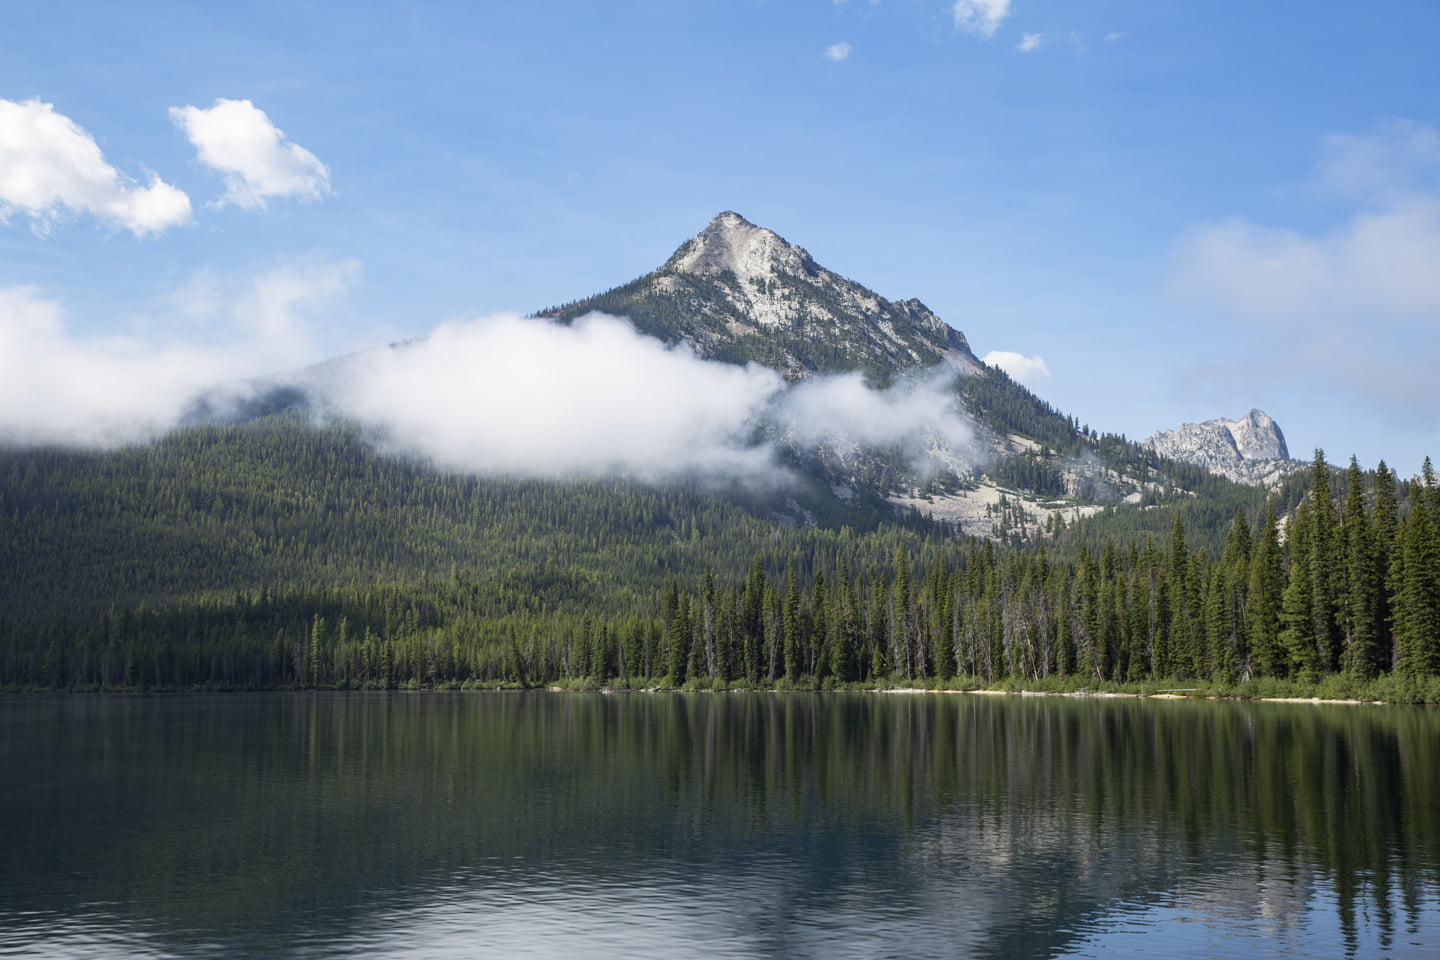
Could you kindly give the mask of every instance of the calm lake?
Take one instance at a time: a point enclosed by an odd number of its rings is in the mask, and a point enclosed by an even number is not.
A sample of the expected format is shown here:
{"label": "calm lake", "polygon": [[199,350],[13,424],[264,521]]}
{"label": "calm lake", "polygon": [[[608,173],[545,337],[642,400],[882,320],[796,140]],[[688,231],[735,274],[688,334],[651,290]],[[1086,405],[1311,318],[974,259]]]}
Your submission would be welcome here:
{"label": "calm lake", "polygon": [[1420,708],[974,696],[843,694],[588,694],[499,693],[0,697],[0,955],[59,957],[1236,957],[1440,957],[1440,711]]}

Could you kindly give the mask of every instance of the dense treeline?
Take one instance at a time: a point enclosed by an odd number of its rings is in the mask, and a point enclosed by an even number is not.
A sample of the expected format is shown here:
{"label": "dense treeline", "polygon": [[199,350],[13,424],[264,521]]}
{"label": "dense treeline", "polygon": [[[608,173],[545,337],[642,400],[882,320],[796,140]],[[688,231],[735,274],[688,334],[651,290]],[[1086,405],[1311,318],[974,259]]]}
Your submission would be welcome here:
{"label": "dense treeline", "polygon": [[[1065,675],[1095,680],[1206,679],[1232,683],[1256,677],[1292,677],[1312,681],[1337,672],[1364,679],[1392,670],[1428,677],[1440,673],[1440,493],[1430,462],[1402,518],[1392,475],[1383,463],[1370,484],[1352,460],[1343,504],[1331,496],[1330,470],[1317,452],[1309,494],[1288,524],[1284,548],[1273,507],[1254,525],[1237,513],[1220,557],[1190,550],[1178,515],[1168,542],[1092,553],[1082,546],[1073,559],[1060,561],[1041,549],[1006,551],[974,541],[914,576],[902,545],[890,565],[853,576],[845,560],[829,579],[819,571],[802,588],[793,569],[772,582],[757,563],[744,582],[720,590],[708,575],[697,591],[666,595],[661,618],[663,666],[645,675],[676,684],[698,677],[704,682],[880,682],[954,677],[1041,679]],[[623,643],[606,645],[603,634],[581,638],[580,666],[601,680],[636,674]]]}
{"label": "dense treeline", "polygon": [[[205,426],[177,432],[153,444],[102,453],[63,449],[0,450],[0,618],[26,623],[129,607],[186,604],[291,584],[327,589],[445,579],[457,568],[478,579],[496,606],[518,612],[650,609],[666,578],[692,583],[705,567],[742,573],[758,549],[780,556],[805,551],[815,535],[771,514],[770,498],[735,489],[720,497],[709,488],[596,479],[559,481],[452,474],[406,458],[382,454],[354,429],[339,424],[321,430],[285,418],[239,426]],[[889,510],[874,549],[893,551],[894,536],[943,541],[942,528],[921,517],[898,517]],[[792,513],[823,517],[826,506],[799,489],[786,493]],[[856,530],[879,530],[883,516],[867,508],[842,517]],[[830,523],[820,539],[842,543],[849,535],[842,524]]]}
{"label": "dense treeline", "polygon": [[[1178,513],[1167,538],[1123,545],[1011,548],[882,525],[866,533],[779,526],[699,495],[682,504],[645,488],[487,484],[420,470],[412,480],[459,496],[451,512],[438,515],[434,490],[418,502],[446,521],[406,528],[419,562],[397,577],[360,561],[390,541],[361,522],[289,532],[293,567],[238,564],[235,569],[271,582],[212,577],[225,557],[188,574],[191,588],[151,592],[141,601],[86,614],[83,604],[34,607],[9,600],[0,629],[0,684],[12,687],[279,686],[385,687],[479,682],[735,686],[1069,678],[1088,682],[1194,678],[1230,683],[1258,677],[1440,676],[1440,490],[1428,459],[1418,482],[1401,491],[1384,465],[1368,476],[1353,462],[1338,485],[1318,452],[1306,495],[1282,527],[1274,505],[1257,518],[1237,512],[1219,554],[1194,548]],[[271,519],[247,514],[244,496],[227,503],[223,469],[206,486],[219,503],[199,512],[249,536]],[[406,469],[391,458],[329,463],[346,445],[312,451],[339,489],[332,509],[365,502],[342,494],[354,470]],[[5,485],[10,522],[48,507],[21,482]],[[437,555],[423,540],[453,522],[498,530],[441,540]],[[392,487],[379,500],[390,516],[419,508]],[[330,529],[358,531],[354,543],[329,542],[322,533]],[[183,442],[216,444],[227,435],[219,428]],[[173,509],[184,509],[184,489],[168,492]],[[56,524],[70,513],[51,503]]]}

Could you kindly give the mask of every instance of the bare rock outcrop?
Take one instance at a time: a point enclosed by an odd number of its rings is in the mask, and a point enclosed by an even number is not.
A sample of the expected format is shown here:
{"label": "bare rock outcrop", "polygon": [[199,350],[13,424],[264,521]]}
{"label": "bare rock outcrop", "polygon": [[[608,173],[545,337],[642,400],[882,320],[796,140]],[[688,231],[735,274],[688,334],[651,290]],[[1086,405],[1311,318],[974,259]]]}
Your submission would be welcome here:
{"label": "bare rock outcrop", "polygon": [[1144,442],[1162,456],[1199,465],[1215,473],[1241,483],[1270,485],[1305,465],[1290,458],[1284,435],[1277,423],[1263,411],[1254,409],[1237,420],[1219,418],[1197,423],[1185,423],[1177,430],[1159,431]]}

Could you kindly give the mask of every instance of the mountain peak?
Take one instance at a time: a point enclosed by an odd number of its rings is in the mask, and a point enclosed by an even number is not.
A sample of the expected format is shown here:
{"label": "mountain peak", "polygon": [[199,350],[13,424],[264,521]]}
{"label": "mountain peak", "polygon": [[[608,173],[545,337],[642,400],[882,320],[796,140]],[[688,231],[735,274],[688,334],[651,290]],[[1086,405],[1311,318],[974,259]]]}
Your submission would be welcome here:
{"label": "mountain peak", "polygon": [[714,217],[703,231],[676,251],[665,266],[677,272],[713,276],[728,272],[745,281],[768,279],[780,274],[813,276],[819,269],[805,250],[789,243],[771,230],[755,225],[736,212],[727,210]]}
{"label": "mountain peak", "polygon": [[1258,409],[1253,409],[1237,420],[1218,418],[1198,423],[1185,423],[1177,430],[1157,432],[1145,443],[1159,453],[1170,458],[1195,463],[1239,482],[1272,482],[1297,466],[1290,458],[1281,428],[1269,415]]}
{"label": "mountain peak", "polygon": [[702,357],[768,366],[793,380],[820,372],[860,370],[882,382],[909,368],[930,366],[943,361],[966,372],[983,370],[963,337],[918,300],[892,301],[817,264],[807,251],[729,209],[715,216],[701,232],[681,245],[661,268],[613,290],[539,314],[567,322],[594,310],[627,317],[640,331],[668,342],[685,341]]}
{"label": "mountain peak", "polygon": [[1239,420],[1225,423],[1235,438],[1238,451],[1248,459],[1289,459],[1288,448],[1282,432],[1279,427],[1269,415],[1258,409],[1253,409]]}

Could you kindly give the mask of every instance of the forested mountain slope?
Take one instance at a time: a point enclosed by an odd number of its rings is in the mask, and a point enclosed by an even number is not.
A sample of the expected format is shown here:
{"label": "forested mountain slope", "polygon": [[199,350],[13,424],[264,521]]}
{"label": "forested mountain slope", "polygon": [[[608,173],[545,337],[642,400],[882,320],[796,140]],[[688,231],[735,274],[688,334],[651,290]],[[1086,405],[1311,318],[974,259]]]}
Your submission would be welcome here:
{"label": "forested mountain slope", "polygon": [[[676,484],[656,485],[622,481],[482,477],[441,471],[418,461],[377,452],[356,430],[340,425],[317,429],[296,418],[282,416],[241,425],[188,428],[155,443],[102,453],[62,449],[0,450],[0,566],[7,587],[0,595],[0,617],[28,620],[101,612],[113,606],[185,602],[287,584],[319,589],[424,581],[461,572],[503,608],[525,610],[632,610],[649,604],[667,578],[696,579],[704,567],[741,571],[758,551],[787,553],[799,535],[793,526],[765,518],[767,503],[737,489],[726,496]],[[908,528],[941,535],[922,518],[911,518]],[[888,513],[885,526],[901,532],[905,518]],[[855,518],[861,528],[879,526],[879,515]]]}
{"label": "forested mountain slope", "polygon": [[1083,683],[1173,678],[1225,683],[1268,677],[1361,682],[1397,670],[1395,696],[1429,696],[1405,679],[1440,675],[1440,486],[1427,464],[1421,483],[1396,488],[1387,471],[1367,476],[1354,465],[1338,489],[1322,459],[1282,541],[1273,508],[1258,517],[1236,513],[1222,551],[1197,549],[1176,515],[1166,537],[1086,546],[1081,523],[1056,535],[1059,546],[997,547],[912,518],[909,528],[886,518],[866,529],[788,526],[702,491],[616,482],[479,479],[376,453],[358,435],[284,420],[186,430],[152,446],[103,454],[10,450],[0,457],[0,561],[5,587],[0,615],[0,687],[379,686],[509,682],[729,686],[1070,679]]}

